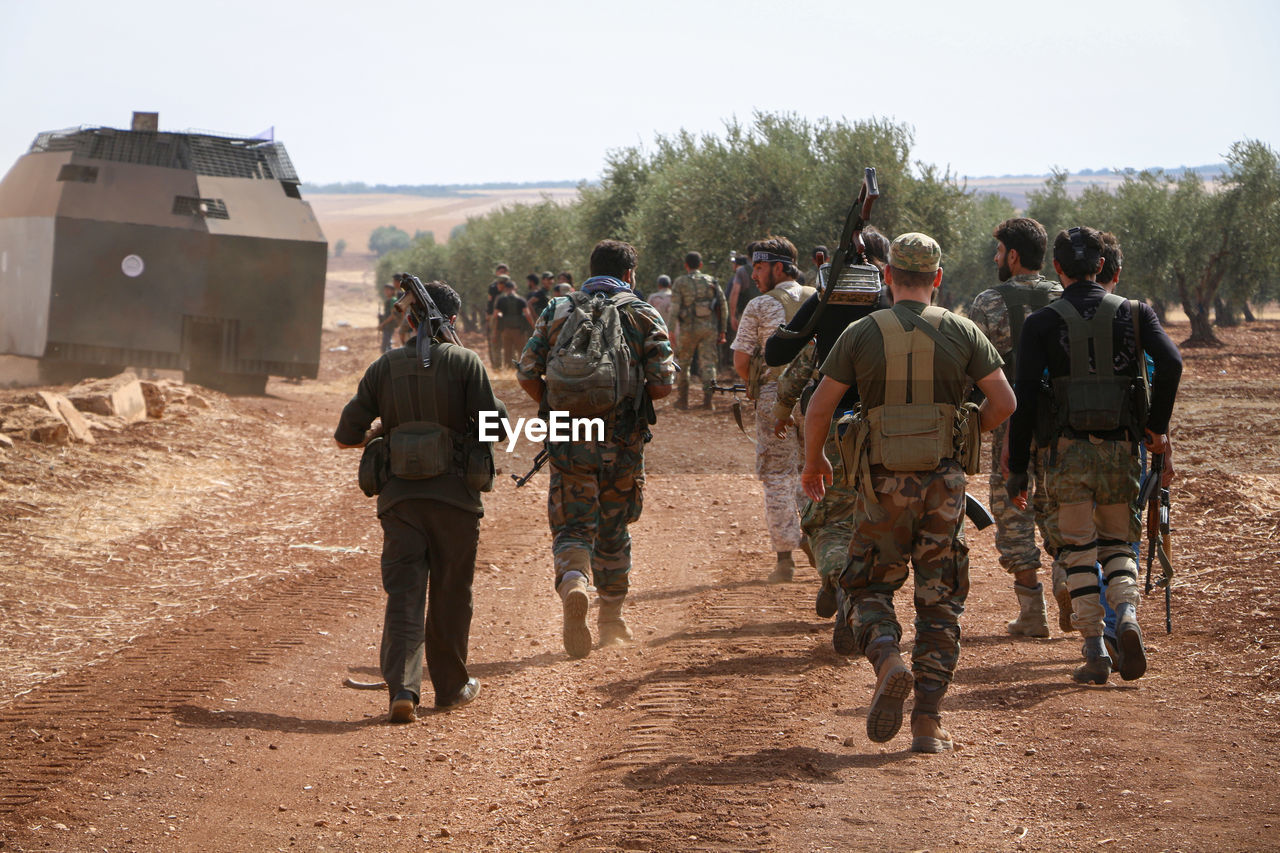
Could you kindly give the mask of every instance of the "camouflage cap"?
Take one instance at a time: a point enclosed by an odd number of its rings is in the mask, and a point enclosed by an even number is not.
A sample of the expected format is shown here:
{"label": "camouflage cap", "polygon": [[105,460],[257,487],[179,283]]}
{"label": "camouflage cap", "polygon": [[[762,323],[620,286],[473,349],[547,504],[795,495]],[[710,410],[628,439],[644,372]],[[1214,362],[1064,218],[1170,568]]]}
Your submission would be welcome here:
{"label": "camouflage cap", "polygon": [[895,268],[910,272],[933,272],[940,268],[941,248],[933,238],[918,232],[909,232],[896,237],[890,246],[889,265]]}

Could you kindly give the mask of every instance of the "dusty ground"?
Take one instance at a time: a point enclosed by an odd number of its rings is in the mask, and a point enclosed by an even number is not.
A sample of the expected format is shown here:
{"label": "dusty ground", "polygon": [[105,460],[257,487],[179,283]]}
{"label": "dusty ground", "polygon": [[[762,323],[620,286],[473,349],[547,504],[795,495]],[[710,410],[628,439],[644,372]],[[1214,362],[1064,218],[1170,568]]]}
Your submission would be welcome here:
{"label": "dusty ground", "polygon": [[[517,491],[507,475],[527,469],[533,450],[520,447],[485,503],[470,662],[484,689],[473,705],[399,728],[384,724],[385,696],[341,688],[343,677],[374,678],[380,625],[379,534],[371,503],[355,487],[356,454],[336,451],[329,438],[339,410],[375,349],[372,329],[326,330],[321,378],[300,384],[271,382],[267,398],[212,398],[211,409],[100,435],[96,446],[0,448],[0,850],[730,850],[1279,849],[1280,556],[1280,323],[1232,330],[1227,351],[1190,351],[1174,430],[1180,475],[1174,495],[1174,634],[1165,636],[1160,596],[1143,605],[1152,666],[1143,680],[1082,689],[1068,680],[1080,646],[1074,637],[1012,641],[1001,626],[1015,608],[1008,580],[995,567],[991,533],[971,533],[973,582],[958,678],[944,711],[961,748],[947,756],[913,756],[905,733],[882,747],[865,740],[863,719],[872,681],[868,665],[833,653],[828,622],[813,616],[814,572],[782,588],[761,582],[772,565],[750,447],[725,414],[662,412],[649,453],[645,512],[635,531],[634,645],[570,662],[560,645],[544,509],[546,474]],[[527,415],[509,371],[499,374],[500,394]]]}

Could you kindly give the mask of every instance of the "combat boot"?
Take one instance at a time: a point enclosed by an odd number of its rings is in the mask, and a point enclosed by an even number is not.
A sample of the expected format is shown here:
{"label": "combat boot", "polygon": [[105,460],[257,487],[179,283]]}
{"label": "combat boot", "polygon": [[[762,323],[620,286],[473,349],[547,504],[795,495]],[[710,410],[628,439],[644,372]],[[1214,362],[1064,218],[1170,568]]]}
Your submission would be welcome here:
{"label": "combat boot", "polygon": [[866,723],[867,736],[872,742],[881,743],[888,742],[900,730],[903,717],[902,704],[912,691],[914,680],[912,673],[903,661],[896,641],[891,637],[881,637],[868,647],[867,654],[877,674],[876,688],[867,714]]}
{"label": "combat boot", "polygon": [[689,398],[689,390],[687,386],[679,387],[676,405],[677,409],[684,410],[688,410],[689,406],[688,400]]}
{"label": "combat boot", "polygon": [[911,752],[935,754],[952,750],[954,746],[952,735],[941,726],[940,703],[946,691],[946,686],[929,687],[918,681],[914,687],[915,699],[911,717]]}
{"label": "combat boot", "polygon": [[1085,637],[1082,653],[1085,662],[1073,672],[1072,679],[1078,683],[1085,684],[1090,683],[1101,685],[1106,683],[1111,671],[1111,659],[1107,654],[1104,647],[1102,637]]}
{"label": "combat boot", "polygon": [[714,392],[708,387],[704,392],[702,408],[710,411],[714,411],[714,403],[713,405]]}
{"label": "combat boot", "polygon": [[577,572],[568,572],[564,577],[558,589],[563,604],[563,640],[565,651],[573,658],[584,658],[590,654],[592,640],[587,621],[589,602],[587,591],[588,585],[582,574]]}
{"label": "combat boot", "polygon": [[614,596],[601,595],[598,599],[598,628],[601,647],[612,645],[623,645],[629,643],[633,638],[633,634],[622,617],[622,612],[625,594]]}
{"label": "combat boot", "polygon": [[833,578],[824,576],[821,580],[821,585],[815,600],[815,610],[817,615],[822,618],[830,618],[836,613],[838,605],[836,584]]}
{"label": "combat boot", "polygon": [[848,598],[842,589],[837,586],[837,612],[832,637],[833,649],[840,655],[849,656],[854,654],[856,650],[856,639],[848,621],[849,612],[851,608]]}
{"label": "combat boot", "polygon": [[1048,638],[1049,632],[1043,590],[1043,584],[1037,583],[1035,587],[1027,587],[1014,583],[1014,589],[1020,605],[1020,614],[1018,618],[1006,623],[1006,629],[1010,635],[1038,638]]}
{"label": "combat boot", "polygon": [[1122,604],[1118,607],[1116,628],[1117,634],[1118,669],[1123,680],[1128,681],[1139,679],[1146,672],[1147,660],[1141,630],[1132,604]]}
{"label": "combat boot", "polygon": [[769,583],[785,583],[793,581],[794,577],[795,564],[790,551],[779,551],[777,554],[777,561],[774,569],[767,579]]}

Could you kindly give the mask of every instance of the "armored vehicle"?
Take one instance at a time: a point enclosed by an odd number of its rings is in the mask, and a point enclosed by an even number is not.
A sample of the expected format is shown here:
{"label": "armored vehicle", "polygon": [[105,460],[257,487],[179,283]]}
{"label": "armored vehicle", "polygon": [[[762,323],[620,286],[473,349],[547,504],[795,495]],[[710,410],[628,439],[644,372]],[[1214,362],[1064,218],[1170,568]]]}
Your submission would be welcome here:
{"label": "armored vehicle", "polygon": [[314,378],[318,370],[328,246],[283,145],[270,139],[230,137],[204,132],[159,132],[155,113],[135,113],[131,130],[86,127],[41,133],[0,182],[0,353],[39,358],[44,381],[57,383],[131,367],[184,370],[186,379],[237,393],[263,393],[268,375]]}

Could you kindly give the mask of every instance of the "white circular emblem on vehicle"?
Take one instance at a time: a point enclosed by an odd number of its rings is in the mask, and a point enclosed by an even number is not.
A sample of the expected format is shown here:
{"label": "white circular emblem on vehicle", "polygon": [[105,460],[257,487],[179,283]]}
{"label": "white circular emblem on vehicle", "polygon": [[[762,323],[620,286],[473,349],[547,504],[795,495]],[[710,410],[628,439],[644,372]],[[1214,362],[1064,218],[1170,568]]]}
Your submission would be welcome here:
{"label": "white circular emblem on vehicle", "polygon": [[131,254],[124,257],[121,263],[122,272],[127,276],[133,278],[137,277],[143,273],[145,266],[143,259],[139,256],[135,254]]}

